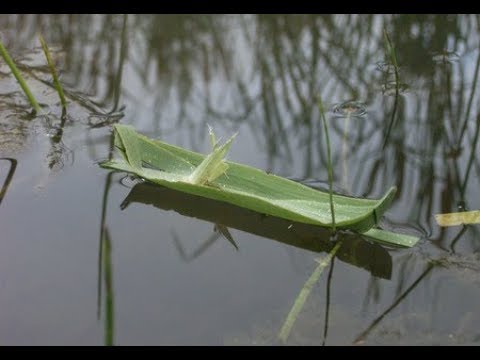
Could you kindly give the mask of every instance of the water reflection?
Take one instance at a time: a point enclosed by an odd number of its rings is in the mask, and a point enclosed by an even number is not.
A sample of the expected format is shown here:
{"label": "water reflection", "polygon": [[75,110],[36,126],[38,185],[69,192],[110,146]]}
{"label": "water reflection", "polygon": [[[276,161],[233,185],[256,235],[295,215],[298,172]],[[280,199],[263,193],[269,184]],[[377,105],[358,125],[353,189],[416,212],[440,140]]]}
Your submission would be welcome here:
{"label": "water reflection", "polygon": [[6,171],[7,174],[0,189],[0,204],[1,204],[7,192],[9,186],[11,182],[17,166],[17,160],[12,158],[0,158],[1,163],[4,163],[5,161],[9,163],[9,168],[7,172]]}
{"label": "water reflection", "polygon": [[[97,319],[101,319],[103,302],[105,310],[104,317],[104,344],[108,346],[114,345],[114,320],[115,316],[114,301],[113,271],[112,258],[112,242],[109,229],[107,222],[107,211],[109,194],[112,183],[113,172],[110,172],[105,179],[105,184],[103,192],[101,212],[98,253],[98,265],[97,288]],[[112,133],[110,140],[108,158],[112,159],[114,144],[114,137]],[[104,288],[105,298],[102,297]]]}
{"label": "water reflection", "polygon": [[[122,210],[126,209],[131,203],[140,203],[153,206],[165,210],[172,210],[183,215],[214,222],[216,227],[222,227],[227,239],[232,242],[238,251],[239,247],[234,243],[228,230],[230,227],[245,231],[313,252],[330,252],[336,244],[330,241],[330,235],[327,230],[313,226],[264,215],[222,202],[187,194],[166,188],[146,183],[141,183],[134,186],[121,205]],[[381,246],[369,243],[356,234],[338,233],[336,238],[341,245],[336,255],[339,259],[350,264],[367,270],[375,277],[390,279],[392,270],[392,259],[388,252]],[[172,236],[180,257],[184,261],[191,261],[202,255],[219,237],[220,233],[216,232],[195,251],[191,255],[187,255],[176,234],[172,231]],[[330,292],[334,261],[332,260],[327,280],[327,284],[323,344],[325,344],[328,335]]]}
{"label": "water reflection", "polygon": [[[154,206],[160,209],[172,210],[186,216],[193,217],[251,233],[296,247],[315,252],[329,252],[335,244],[329,241],[330,235],[328,230],[307,224],[295,223],[290,221],[261,214],[222,202],[187,194],[147,183],[142,183],[134,186],[128,195],[122,203],[122,209],[126,209],[128,205],[135,202]],[[342,243],[337,256],[340,260],[367,270],[374,276],[390,279],[392,264],[390,254],[382,247],[363,240],[360,235],[344,233],[340,235]],[[201,251],[196,251],[195,258],[207,249],[203,246]],[[219,235],[215,235],[206,243],[210,245]]]}
{"label": "water reflection", "polygon": [[[339,259],[369,270],[372,275],[365,290],[363,314],[375,313],[377,318],[368,319],[353,337],[366,338],[362,332],[374,327],[396,311],[411,312],[415,305],[400,305],[411,299],[428,308],[433,293],[412,290],[437,288],[443,279],[440,267],[429,267],[430,262],[453,255],[464,256],[479,252],[478,227],[468,226],[458,229],[438,228],[432,214],[479,208],[480,163],[477,155],[480,126],[477,88],[480,65],[479,35],[480,23],[478,15],[288,15],[201,16],[181,15],[1,15],[0,26],[5,44],[19,60],[20,67],[43,93],[42,98],[56,112],[53,88],[44,66],[25,56],[35,46],[36,32],[42,33],[49,44],[58,48],[59,65],[66,94],[70,100],[71,118],[46,124],[45,131],[53,133],[45,156],[51,170],[60,170],[68,160],[71,167],[77,139],[66,128],[86,134],[85,146],[92,163],[104,157],[110,141],[107,130],[112,123],[124,121],[141,128],[145,134],[168,139],[179,145],[198,150],[204,145],[207,122],[227,133],[238,127],[245,138],[243,163],[254,162],[268,171],[299,179],[327,180],[327,161],[322,129],[315,99],[320,96],[330,107],[350,99],[369,111],[359,118],[328,116],[333,146],[334,177],[337,189],[352,195],[374,197],[393,184],[398,188],[397,200],[382,225],[391,230],[398,228],[421,234],[425,240],[418,250],[399,252],[374,250],[358,239],[351,243],[368,248],[363,255],[352,260],[347,250]],[[327,251],[321,241],[313,241],[310,230],[294,227],[296,236],[293,240],[287,224],[269,223],[270,219],[251,219],[236,225],[254,233],[267,224],[262,236],[315,252]],[[29,109],[1,69],[0,86],[2,94],[0,108],[8,129],[27,127],[21,119],[30,119]],[[173,208],[182,203],[177,196],[163,191],[161,200],[146,185],[136,185],[125,201],[151,203],[160,208]],[[112,247],[109,229],[102,214],[99,253],[99,278],[107,292],[112,290],[108,254]],[[217,231],[189,255],[181,249],[186,240],[174,234],[175,243],[184,260],[199,259],[221,235]],[[388,31],[396,50],[400,80],[392,78],[395,70],[385,58],[383,28]],[[226,212],[219,211],[204,220],[219,224],[225,239],[234,241],[241,251],[242,245],[220,226],[233,219],[220,217]],[[4,197],[15,170],[12,160],[0,199]],[[290,250],[290,256],[302,264],[306,257]],[[372,252],[381,259],[379,268],[371,263]],[[331,288],[344,288],[341,277]],[[113,343],[113,330],[106,330],[108,341]],[[326,298],[341,301],[328,289]],[[440,309],[431,311],[431,316],[441,318]],[[109,191],[111,179],[107,176],[105,193]],[[387,285],[375,277],[391,278]],[[113,321],[107,320],[107,328],[113,329]],[[191,213],[185,208],[187,216],[204,216]],[[327,289],[332,285],[331,269]]]}

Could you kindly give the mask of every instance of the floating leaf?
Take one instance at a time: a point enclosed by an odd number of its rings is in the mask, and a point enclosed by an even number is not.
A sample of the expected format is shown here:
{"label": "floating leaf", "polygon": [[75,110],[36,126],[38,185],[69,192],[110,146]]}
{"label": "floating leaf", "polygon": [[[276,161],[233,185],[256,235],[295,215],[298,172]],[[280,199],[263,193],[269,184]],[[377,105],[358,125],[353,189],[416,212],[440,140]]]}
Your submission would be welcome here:
{"label": "floating leaf", "polygon": [[[113,126],[115,131],[115,143],[124,159],[101,162],[102,167],[133,173],[148,181],[187,193],[225,202],[265,214],[299,222],[332,228],[330,209],[329,194],[249,166],[222,160],[231,144],[233,136],[223,145],[218,147],[208,156],[197,153],[156,140],[152,140],[138,133],[130,126],[117,124]],[[392,187],[380,200],[354,198],[335,194],[333,200],[335,207],[336,228],[355,231],[370,236],[368,230],[375,226],[392,201],[397,188]],[[214,169],[213,177],[207,176],[204,183],[192,183],[192,176],[205,161],[211,160],[211,155],[215,159],[204,167]],[[222,174],[218,172],[216,166],[223,163],[229,166]],[[395,238],[390,244],[396,244]],[[142,166],[139,168],[139,157]],[[376,234],[371,235],[374,239]]]}
{"label": "floating leaf", "polygon": [[387,231],[381,229],[373,228],[363,234],[372,239],[378,242],[386,244],[391,244],[393,243],[398,246],[408,247],[412,247],[418,242],[418,237],[409,235],[395,233]]}
{"label": "floating leaf", "polygon": [[436,214],[435,217],[438,225],[443,227],[464,225],[469,224],[480,224],[480,210],[476,210],[474,211],[470,211],[450,213],[440,214]]}

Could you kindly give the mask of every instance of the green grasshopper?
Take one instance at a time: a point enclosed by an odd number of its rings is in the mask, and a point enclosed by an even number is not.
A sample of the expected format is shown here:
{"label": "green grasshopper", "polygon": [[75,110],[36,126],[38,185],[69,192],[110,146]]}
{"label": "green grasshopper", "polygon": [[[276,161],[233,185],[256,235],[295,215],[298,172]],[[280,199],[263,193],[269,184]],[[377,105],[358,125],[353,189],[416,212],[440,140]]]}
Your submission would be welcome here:
{"label": "green grasshopper", "polygon": [[195,169],[185,180],[192,184],[201,185],[214,186],[213,181],[224,173],[226,176],[226,171],[228,168],[228,164],[223,160],[229,149],[237,133],[232,136],[221,146],[219,146],[212,128],[208,124],[210,140],[212,147],[212,151]]}

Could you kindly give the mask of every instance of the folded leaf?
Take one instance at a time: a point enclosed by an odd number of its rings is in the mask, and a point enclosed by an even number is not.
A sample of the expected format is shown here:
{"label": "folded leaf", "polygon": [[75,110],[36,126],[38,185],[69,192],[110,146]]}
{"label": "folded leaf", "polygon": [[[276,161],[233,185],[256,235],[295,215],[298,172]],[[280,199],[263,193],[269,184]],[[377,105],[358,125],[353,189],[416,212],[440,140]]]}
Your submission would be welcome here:
{"label": "folded leaf", "polygon": [[[191,183],[191,177],[206,158],[207,156],[156,140],[152,140],[138,133],[131,126],[116,124],[114,128],[115,132],[115,143],[125,160],[112,160],[101,163],[102,167],[133,173],[146,180],[183,192],[229,203],[261,213],[299,222],[332,228],[330,211],[329,194],[272,174],[268,174],[262,170],[229,161],[222,161],[229,166],[222,175],[216,174],[216,178],[203,184]],[[397,188],[392,187],[380,200],[354,198],[340,195],[333,196],[337,229],[351,230],[363,233],[375,226],[392,201]],[[216,147],[214,151],[222,151],[222,156],[227,152],[231,139],[225,145]],[[138,158],[136,154],[140,154],[142,167],[138,168]]]}

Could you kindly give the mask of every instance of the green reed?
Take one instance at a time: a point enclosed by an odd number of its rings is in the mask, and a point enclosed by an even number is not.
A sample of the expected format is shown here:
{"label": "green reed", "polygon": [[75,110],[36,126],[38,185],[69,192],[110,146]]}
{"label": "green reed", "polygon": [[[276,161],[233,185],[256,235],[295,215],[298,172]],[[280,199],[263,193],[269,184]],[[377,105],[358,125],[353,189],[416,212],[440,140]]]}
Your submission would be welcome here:
{"label": "green reed", "polygon": [[33,108],[36,114],[42,113],[42,110],[29,88],[14,62],[8,53],[2,42],[0,40],[0,54],[3,58],[9,67],[25,94]]}
{"label": "green reed", "polygon": [[67,104],[63,90],[63,89],[58,78],[58,74],[55,67],[54,61],[53,61],[48,47],[45,41],[41,35],[39,35],[39,40],[42,46],[49,67],[52,75],[53,79],[54,86],[59,96],[62,106],[62,110],[65,115],[66,111]]}
{"label": "green reed", "polygon": [[333,168],[331,158],[331,148],[329,135],[328,126],[325,116],[323,103],[320,97],[318,99],[318,104],[323,124],[325,134],[327,149],[327,159],[328,163],[327,165],[328,169],[329,189],[330,202],[330,206],[332,221],[332,230],[334,234],[336,232],[335,217],[335,213],[333,197]]}

